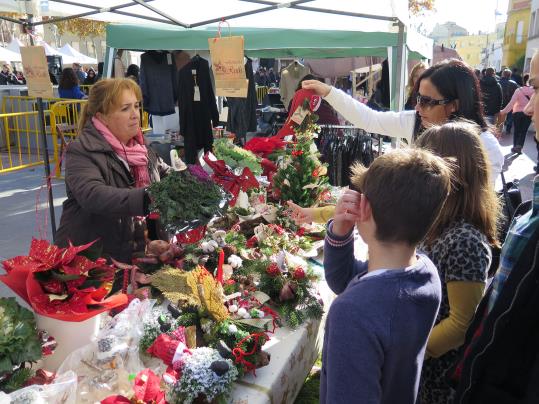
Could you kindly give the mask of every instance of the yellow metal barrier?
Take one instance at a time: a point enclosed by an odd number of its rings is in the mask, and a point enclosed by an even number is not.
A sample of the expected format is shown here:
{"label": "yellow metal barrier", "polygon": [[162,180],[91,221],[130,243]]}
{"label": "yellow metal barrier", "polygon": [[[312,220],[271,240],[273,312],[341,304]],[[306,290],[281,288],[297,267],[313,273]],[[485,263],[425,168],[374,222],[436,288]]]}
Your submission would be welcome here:
{"label": "yellow metal barrier", "polygon": [[[37,111],[24,112],[0,114],[0,173],[5,173],[38,165],[43,164],[41,142],[39,130],[39,119]],[[48,110],[45,114],[46,118],[49,117]]]}
{"label": "yellow metal barrier", "polygon": [[[8,172],[43,164],[36,98],[24,96],[5,96],[2,100],[0,119],[0,173]],[[76,137],[79,118],[83,106],[88,100],[78,100],[55,98],[43,99],[44,105],[46,134],[52,136],[52,143],[53,155],[51,159],[51,164],[58,162],[67,141]],[[142,110],[141,119],[142,132],[150,131],[149,122],[149,114]],[[60,169],[56,169],[56,176],[61,177]]]}
{"label": "yellow metal barrier", "polygon": [[77,136],[78,132],[79,117],[83,106],[88,100],[65,100],[52,104],[50,112],[51,130],[53,145],[53,159],[56,164],[55,174],[57,178],[61,177],[61,159],[66,145]]}
{"label": "yellow metal barrier", "polygon": [[257,86],[256,89],[257,97],[257,101],[259,105],[263,103],[264,98],[268,93],[268,87],[264,86]]}

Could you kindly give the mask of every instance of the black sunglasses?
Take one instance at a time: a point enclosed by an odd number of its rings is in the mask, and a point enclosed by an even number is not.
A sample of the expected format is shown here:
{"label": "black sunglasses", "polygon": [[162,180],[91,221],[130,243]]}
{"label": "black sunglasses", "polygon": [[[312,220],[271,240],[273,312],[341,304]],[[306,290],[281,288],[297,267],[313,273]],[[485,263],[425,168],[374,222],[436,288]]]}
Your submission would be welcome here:
{"label": "black sunglasses", "polygon": [[419,106],[424,107],[433,107],[439,105],[444,105],[452,101],[451,99],[445,99],[437,100],[427,96],[425,96],[418,94],[416,101]]}

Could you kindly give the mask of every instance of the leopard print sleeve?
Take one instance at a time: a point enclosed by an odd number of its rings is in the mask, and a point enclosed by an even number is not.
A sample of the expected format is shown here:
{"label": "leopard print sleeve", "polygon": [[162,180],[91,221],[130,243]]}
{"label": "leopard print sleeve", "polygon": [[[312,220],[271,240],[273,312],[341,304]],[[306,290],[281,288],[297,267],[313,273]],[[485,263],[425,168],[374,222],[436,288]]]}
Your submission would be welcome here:
{"label": "leopard print sleeve", "polygon": [[492,259],[491,249],[485,236],[473,226],[463,222],[462,224],[451,229],[445,236],[444,244],[447,249],[447,261],[445,267],[445,282],[456,281],[486,282],[488,269]]}

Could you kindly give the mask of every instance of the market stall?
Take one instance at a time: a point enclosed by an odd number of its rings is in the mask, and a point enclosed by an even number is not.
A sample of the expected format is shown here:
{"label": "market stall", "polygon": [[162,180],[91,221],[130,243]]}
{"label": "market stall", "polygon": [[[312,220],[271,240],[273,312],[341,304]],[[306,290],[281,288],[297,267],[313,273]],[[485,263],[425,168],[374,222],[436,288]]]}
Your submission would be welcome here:
{"label": "market stall", "polygon": [[[33,240],[27,256],[9,259],[2,263],[7,274],[0,279],[27,302],[37,314],[37,322],[24,311],[0,309],[1,322],[27,327],[29,339],[38,346],[24,357],[20,344],[11,344],[11,330],[0,343],[0,349],[9,355],[9,363],[0,366],[0,385],[15,400],[35,396],[55,404],[62,395],[64,402],[124,402],[122,397],[134,398],[147,402],[163,402],[165,395],[168,403],[212,401],[217,398],[240,403],[293,402],[320,349],[320,323],[332,296],[320,278],[320,267],[309,263],[309,257],[319,256],[324,226],[297,227],[286,214],[283,202],[292,199],[305,206],[331,201],[324,165],[320,163],[314,142],[317,97],[304,99],[304,106],[312,110],[297,128],[296,143],[274,145],[281,159],[263,159],[222,139],[217,141],[228,147],[215,147],[216,156],[205,154],[203,166],[191,166],[172,173],[149,187],[152,214],[157,215],[170,236],[170,242],[157,240],[148,243],[143,255],[135,256],[132,265],[114,261],[108,264],[90,244],[61,248],[51,245],[45,240]],[[34,372],[26,363],[39,360],[43,354],[42,367],[58,375],[39,370],[26,389],[19,389]],[[117,273],[123,274],[122,293],[110,294],[110,283]],[[120,311],[115,318],[98,321],[110,310]],[[12,307],[13,303],[2,299],[0,305]]]}
{"label": "market stall", "polygon": [[[286,214],[285,201],[291,200],[305,207],[332,202],[327,166],[321,163],[313,138],[319,130],[314,121],[321,99],[307,97],[296,102],[307,112],[296,128],[295,142],[276,138],[258,145],[257,155],[233,145],[225,139],[217,139],[213,146],[214,156],[206,152],[201,166],[184,167],[149,188],[153,213],[157,214],[168,233],[169,241],[148,243],[143,255],[134,257],[132,265],[98,258],[88,245],[58,249],[42,240],[33,241],[28,256],[14,258],[3,263],[8,275],[1,279],[33,306],[39,320],[10,308],[10,322],[25,324],[34,349],[28,357],[6,344],[11,360],[0,369],[0,383],[9,383],[14,399],[33,395],[47,402],[96,402],[114,403],[135,400],[146,402],[213,402],[214,398],[236,402],[293,402],[320,348],[319,329],[331,297],[320,277],[320,269],[310,263],[309,258],[319,256],[324,227],[295,225]],[[301,57],[388,56],[394,84],[393,105],[397,110],[402,100],[402,85],[406,52],[418,50],[406,34],[402,18],[404,1],[379,2],[391,7],[378,14],[359,13],[357,9],[340,10],[341,15],[325,1],[312,1],[312,9],[301,4],[308,1],[294,1],[287,4],[239,2],[248,9],[234,15],[224,13],[230,1],[224,1],[213,9],[196,8],[203,13],[219,13],[220,17],[185,25],[162,9],[159,17],[184,28],[166,26],[112,25],[108,27],[106,69],[110,73],[116,49],[152,50],[150,64],[166,74],[176,73],[170,69],[172,54],[160,50],[189,50],[196,54],[187,63],[208,66],[196,53],[208,48],[208,39],[217,37],[218,27],[193,29],[223,19],[240,18],[229,33],[244,36],[246,56],[269,57],[286,56]],[[18,390],[32,374],[25,362],[37,361],[44,354],[44,363],[60,362],[57,376],[41,372],[35,376],[41,386]],[[311,30],[306,16],[325,11],[332,15],[325,30]],[[268,12],[266,23],[274,28],[235,28],[261,25],[239,17]],[[122,274],[121,294],[109,294],[116,272]],[[97,316],[111,309],[121,312],[100,326]],[[88,332],[79,331],[80,341],[74,340],[72,322],[81,322]],[[297,27],[281,26],[284,12],[295,20]],[[202,93],[197,69],[198,101],[212,97]],[[334,127],[322,137],[331,143]],[[133,16],[136,10],[129,10],[129,18],[146,18],[143,14]],[[369,18],[382,23],[368,29]],[[125,6],[108,4],[110,12]],[[37,334],[36,328],[46,328],[48,333]],[[362,20],[362,31],[352,29]],[[67,342],[80,342],[79,350]],[[132,7],[149,7],[143,1]],[[362,146],[373,149],[366,138]],[[420,56],[429,57],[424,48]]]}

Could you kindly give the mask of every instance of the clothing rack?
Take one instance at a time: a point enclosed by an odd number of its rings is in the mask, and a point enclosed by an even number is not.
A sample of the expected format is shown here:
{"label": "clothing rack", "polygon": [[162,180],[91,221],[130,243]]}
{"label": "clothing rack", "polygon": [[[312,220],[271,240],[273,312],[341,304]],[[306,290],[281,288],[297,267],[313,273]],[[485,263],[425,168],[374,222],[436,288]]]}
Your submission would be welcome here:
{"label": "clothing rack", "polygon": [[[316,143],[321,154],[322,161],[328,164],[328,175],[330,184],[336,186],[346,186],[350,184],[349,178],[351,165],[356,162],[359,162],[366,166],[370,165],[374,159],[381,151],[381,143],[379,138],[375,135],[370,134],[359,128],[350,126],[334,125],[322,125]],[[378,152],[375,152],[374,145],[378,144]]]}

